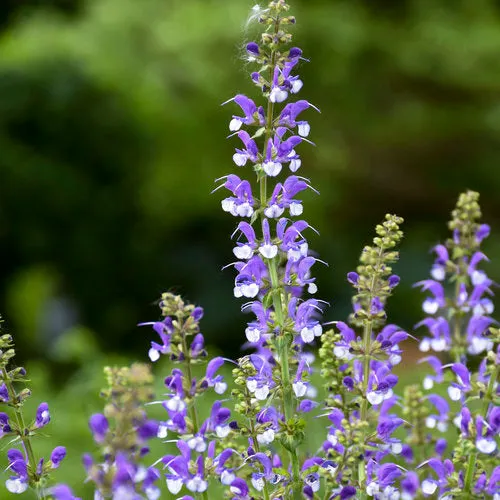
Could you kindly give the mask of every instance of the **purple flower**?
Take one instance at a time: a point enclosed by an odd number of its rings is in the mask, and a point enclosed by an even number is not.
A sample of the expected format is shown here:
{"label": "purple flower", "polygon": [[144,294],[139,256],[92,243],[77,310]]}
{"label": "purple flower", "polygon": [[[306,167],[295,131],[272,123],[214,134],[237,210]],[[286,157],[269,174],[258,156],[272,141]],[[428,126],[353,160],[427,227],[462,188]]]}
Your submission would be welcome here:
{"label": "purple flower", "polygon": [[44,402],[39,405],[36,413],[35,426],[35,427],[40,428],[44,427],[46,425],[50,422],[50,416],[48,403]]}
{"label": "purple flower", "polygon": [[95,414],[90,417],[89,422],[89,427],[93,434],[94,440],[98,443],[102,443],[105,439],[107,433],[109,429],[109,424],[107,419],[104,415],[100,414]]}
{"label": "purple flower", "polygon": [[55,500],[82,500],[78,497],[75,497],[70,487],[64,484],[54,486],[50,491],[50,495],[54,496]]}
{"label": "purple flower", "polygon": [[261,126],[265,124],[264,110],[260,106],[258,109],[253,100],[245,96],[240,94],[223,104],[233,101],[241,108],[245,116],[243,117],[237,116],[233,116],[229,126],[229,130],[234,132],[239,130],[243,124],[248,125],[259,125]]}
{"label": "purple flower", "polygon": [[7,453],[9,464],[8,469],[15,473],[6,480],[6,487],[9,492],[19,494],[25,492],[28,487],[28,482],[27,463],[23,454],[18,449],[10,449]]}
{"label": "purple flower", "polygon": [[59,446],[55,448],[52,452],[50,460],[51,460],[52,468],[58,468],[63,459],[65,458],[66,454],[66,448],[62,446]]}

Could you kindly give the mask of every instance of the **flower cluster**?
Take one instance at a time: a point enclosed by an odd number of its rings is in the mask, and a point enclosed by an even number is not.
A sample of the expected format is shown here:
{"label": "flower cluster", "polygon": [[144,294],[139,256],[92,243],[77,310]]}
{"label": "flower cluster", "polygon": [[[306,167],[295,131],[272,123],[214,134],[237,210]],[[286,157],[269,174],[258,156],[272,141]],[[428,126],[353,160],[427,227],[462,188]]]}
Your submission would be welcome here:
{"label": "flower cluster", "polygon": [[[107,498],[141,500],[139,499],[156,500],[160,497],[160,488],[155,484],[161,475],[156,468],[143,465],[143,457],[149,453],[147,441],[158,436],[159,428],[158,422],[148,419],[144,410],[144,405],[153,399],[152,383],[153,379],[149,366],[142,364],[134,364],[129,368],[105,368],[108,387],[102,391],[102,395],[107,401],[104,412],[92,415],[88,423],[94,439],[101,451],[102,461],[96,462],[88,453],[82,458],[89,479],[96,487],[95,498],[99,500]],[[66,498],[59,492],[58,500]]]}
{"label": "flower cluster", "polygon": [[149,323],[160,337],[161,343],[152,342],[149,354],[151,360],[156,361],[161,354],[169,356],[171,361],[178,365],[165,379],[166,399],[157,402],[163,406],[167,413],[167,419],[158,426],[158,437],[164,439],[169,432],[176,438],[172,440],[176,444],[177,454],[168,454],[161,458],[168,490],[176,496],[184,487],[191,495],[202,495],[205,499],[210,475],[220,480],[225,484],[232,484],[234,477],[226,463],[232,455],[232,450],[217,454],[218,441],[223,438],[227,438],[232,431],[229,420],[230,412],[219,399],[213,403],[209,418],[201,422],[197,407],[197,399],[211,389],[219,396],[226,391],[227,385],[218,371],[224,363],[224,359],[219,357],[213,359],[207,364],[203,378],[196,379],[194,372],[195,367],[205,362],[207,355],[204,344],[204,337],[200,332],[199,323],[204,314],[202,308],[185,303],[181,298],[170,293],[164,293],[159,301],[163,317],[161,321]]}
{"label": "flower cluster", "polygon": [[[401,344],[409,335],[395,325],[386,325],[385,302],[399,282],[399,277],[392,273],[391,265],[399,258],[395,248],[403,236],[399,227],[403,220],[397,216],[387,215],[385,221],[377,226],[373,246],[366,246],[362,252],[357,271],[348,273],[347,278],[356,290],[350,322],[352,327],[343,322],[336,322],[337,333],[330,331],[323,336],[321,354],[324,374],[330,374],[335,381],[333,388],[329,379],[327,385],[329,410],[327,414],[330,424],[327,438],[323,445],[324,459],[332,464],[325,475],[327,488],[342,498],[350,498],[356,495],[384,498],[397,498],[396,480],[408,480],[396,462],[405,448],[396,432],[405,422],[393,409],[398,399],[393,392],[399,378],[391,372],[393,367],[401,362]],[[356,328],[360,329],[362,336],[356,334]]]}
{"label": "flower cluster", "polygon": [[44,402],[40,403],[32,421],[27,424],[23,411],[23,406],[27,398],[31,395],[31,391],[27,388],[16,391],[16,384],[26,384],[26,371],[23,367],[12,368],[12,361],[15,356],[13,340],[9,334],[2,334],[0,338],[0,402],[9,412],[0,412],[0,438],[7,438],[12,442],[19,441],[22,449],[12,448],[7,451],[9,477],[4,484],[10,493],[21,494],[31,488],[40,496],[47,494],[50,475],[53,470],[58,468],[66,455],[66,449],[62,446],[58,446],[53,449],[49,460],[45,461],[43,457],[37,460],[32,445],[32,437],[36,436],[50,421],[51,417],[48,404]]}
{"label": "flower cluster", "polygon": [[242,498],[253,488],[253,495],[276,498],[288,494],[300,499],[304,488],[310,489],[304,477],[297,451],[304,435],[302,414],[311,410],[316,405],[308,398],[314,391],[309,382],[311,356],[303,349],[322,335],[320,316],[323,302],[313,297],[303,297],[304,293],[314,295],[318,288],[310,271],[318,259],[311,253],[305,234],[312,227],[305,219],[293,219],[303,215],[303,206],[299,194],[308,189],[314,190],[307,179],[297,174],[303,163],[296,147],[305,142],[309,143],[310,125],[301,115],[310,108],[320,111],[306,100],[289,101],[302,90],[303,84],[295,69],[303,59],[301,49],[289,45],[293,39],[287,28],[295,23],[295,18],[288,13],[289,7],[285,0],[276,0],[269,3],[268,8],[259,10],[255,16],[264,29],[259,42],[249,42],[246,47],[249,61],[259,67],[250,76],[262,94],[263,106],[241,93],[229,100],[242,110],[230,120],[229,129],[242,142],[233,155],[234,164],[239,168],[250,165],[258,185],[258,195],[253,182],[233,173],[221,179],[230,196],[221,201],[223,210],[238,218],[247,219],[239,222],[233,236],[238,236],[233,252],[238,261],[232,264],[237,273],[234,286],[234,297],[248,300],[241,308],[254,316],[245,331],[249,347],[256,349],[255,353],[240,360],[234,374],[238,387],[232,394],[239,402],[236,409],[241,416],[239,426],[249,437],[249,447],[240,452],[245,465],[239,477],[248,485],[237,494]]}

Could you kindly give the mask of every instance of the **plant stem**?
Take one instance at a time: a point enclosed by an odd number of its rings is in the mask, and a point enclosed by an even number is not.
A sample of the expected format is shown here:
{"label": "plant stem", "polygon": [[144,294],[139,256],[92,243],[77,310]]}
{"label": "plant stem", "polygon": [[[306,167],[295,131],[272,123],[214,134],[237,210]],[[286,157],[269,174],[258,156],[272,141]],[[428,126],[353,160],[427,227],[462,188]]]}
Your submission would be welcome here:
{"label": "plant stem", "polygon": [[[182,337],[183,351],[185,356],[186,368],[186,375],[188,383],[188,387],[191,388],[192,386],[193,377],[191,367],[191,357],[190,357],[185,333],[182,331]],[[189,410],[190,417],[192,422],[193,432],[194,435],[198,433],[199,429],[199,424],[197,412],[195,404],[191,404]],[[205,491],[201,495],[202,500],[209,500],[207,491]],[[179,323],[181,322],[181,318],[179,318]]]}
{"label": "plant stem", "polygon": [[[367,422],[368,418],[368,403],[367,396],[369,375],[370,375],[370,358],[373,323],[372,318],[368,317],[364,322],[363,339],[363,348],[364,352],[363,361],[363,371],[362,398],[360,412],[360,418],[362,422]],[[379,275],[384,250],[381,245],[377,258],[369,290],[370,290],[367,303],[368,311],[375,296],[375,289],[377,278]],[[366,476],[365,463],[364,458],[358,463],[358,477],[360,490],[360,498],[366,498]]]}
{"label": "plant stem", "polygon": [[[277,352],[281,369],[281,379],[283,399],[283,412],[285,417],[285,421],[288,422],[292,419],[295,411],[295,400],[289,370],[289,344],[285,341],[283,333],[284,319],[283,306],[277,264],[277,258],[267,260],[267,265],[271,282],[273,306],[276,322],[280,330],[277,345]],[[302,498],[300,475],[300,467],[297,453],[294,448],[293,450],[288,450],[289,457],[292,468],[292,478],[293,498],[297,500],[301,500]],[[273,127],[274,119],[274,103],[268,99],[267,106],[264,143],[263,147],[262,158],[265,158],[267,145],[274,131]],[[261,220],[265,218],[263,209],[267,204],[267,175],[263,172],[259,176],[260,192],[260,198]],[[271,58],[269,66],[269,80],[272,81],[277,57],[277,50],[272,47],[271,54]],[[275,35],[279,32],[280,24],[280,18],[276,17],[274,25],[274,31]]]}

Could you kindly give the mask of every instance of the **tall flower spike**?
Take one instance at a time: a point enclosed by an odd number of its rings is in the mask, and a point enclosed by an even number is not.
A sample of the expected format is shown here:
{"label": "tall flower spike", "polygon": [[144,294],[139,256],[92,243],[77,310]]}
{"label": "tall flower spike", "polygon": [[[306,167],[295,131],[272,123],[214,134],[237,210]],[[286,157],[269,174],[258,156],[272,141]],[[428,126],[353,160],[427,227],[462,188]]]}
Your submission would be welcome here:
{"label": "tall flower spike", "polygon": [[[207,499],[210,478],[221,481],[229,486],[236,477],[232,472],[232,451],[221,461],[221,454],[228,450],[220,445],[221,440],[229,441],[234,429],[230,420],[230,410],[224,407],[221,401],[215,400],[209,417],[203,422],[198,413],[199,398],[212,389],[219,396],[226,391],[227,385],[219,371],[226,360],[220,357],[212,358],[203,371],[205,375],[196,379],[194,375],[195,366],[204,363],[208,355],[204,345],[204,338],[200,330],[200,321],[203,316],[203,309],[187,303],[179,296],[169,293],[163,293],[159,304],[163,317],[163,321],[146,323],[153,326],[153,330],[158,331],[157,324],[168,325],[168,342],[163,343],[169,347],[164,352],[176,366],[164,381],[167,392],[164,399],[151,404],[161,404],[166,412],[165,421],[159,424],[157,434],[162,440],[170,434],[177,446],[178,454],[164,456],[160,459],[168,491],[176,496],[183,489],[191,494]],[[237,229],[246,237],[247,242],[234,248],[234,253],[249,258],[255,249],[253,228],[247,222],[241,222]],[[248,293],[247,288],[241,293]]]}
{"label": "tall flower spike", "polygon": [[[342,322],[337,322],[338,335],[332,331],[326,333],[320,354],[322,358],[323,374],[332,376],[327,388],[331,393],[333,388],[338,392],[329,395],[328,402],[330,409],[329,418],[332,423],[323,447],[327,459],[336,464],[333,474],[324,474],[333,498],[336,492],[341,496],[358,494],[360,499],[370,495],[379,498],[391,498],[399,493],[394,483],[403,475],[398,466],[391,462],[381,462],[388,454],[399,455],[403,450],[403,443],[393,434],[405,422],[390,410],[397,403],[393,391],[398,379],[391,371],[393,366],[401,361],[399,343],[407,338],[407,334],[394,325],[383,326],[386,321],[385,305],[394,288],[399,282],[399,278],[393,274],[391,266],[398,258],[396,247],[402,237],[400,226],[404,220],[396,216],[387,215],[384,222],[376,227],[377,236],[373,241],[373,246],[367,246],[363,249],[357,271],[348,273],[347,279],[356,290],[350,322],[353,328]],[[340,484],[350,483],[349,490],[339,489]],[[360,328],[363,336],[358,338],[354,328]]]}
{"label": "tall flower spike", "polygon": [[[39,405],[32,423],[28,425],[23,409],[24,402],[31,395],[31,391],[27,388],[16,391],[17,383],[26,384],[26,371],[23,367],[11,368],[12,360],[16,356],[12,336],[3,333],[0,337],[0,403],[6,408],[7,412],[0,412],[0,438],[6,438],[11,442],[20,442],[23,451],[13,448],[7,451],[9,477],[4,483],[9,492],[19,494],[23,493],[30,488],[36,492],[37,496],[43,495],[46,487],[50,484],[50,475],[53,470],[59,467],[66,455],[66,449],[62,446],[57,446],[53,451],[49,460],[36,459],[32,444],[32,437],[37,435],[43,427],[49,424],[51,418],[48,404],[44,402]],[[0,316],[0,330],[2,320]]]}
{"label": "tall flower spike", "polygon": [[[108,385],[101,393],[107,401],[103,414],[94,414],[89,421],[89,426],[95,440],[101,449],[101,462],[95,462],[89,455],[85,455],[83,460],[89,480],[95,484],[96,498],[102,499],[109,498],[126,498],[156,500],[160,497],[160,490],[155,483],[160,476],[159,471],[153,467],[148,467],[143,464],[143,456],[148,453],[147,442],[159,434],[160,427],[158,422],[148,419],[142,406],[153,399],[152,386],[152,376],[148,365],[134,364],[130,368],[105,368]],[[67,500],[73,499],[72,492],[63,485],[55,488],[52,493],[56,499]]]}
{"label": "tall flower spike", "polygon": [[[420,350],[449,353],[453,362],[445,364],[436,356],[428,356],[422,360],[430,364],[434,374],[424,377],[423,390],[428,391],[441,386],[441,393],[447,395],[447,399],[438,394],[428,394],[425,398],[419,391],[419,408],[409,419],[419,431],[418,447],[413,448],[418,457],[422,493],[461,498],[488,498],[492,491],[487,488],[491,477],[495,480],[495,451],[498,447],[498,384],[499,374],[498,345],[500,339],[492,325],[496,322],[490,317],[494,309],[491,297],[493,283],[480,267],[488,259],[481,249],[482,242],[490,232],[489,226],[480,223],[481,213],[478,193],[469,191],[460,195],[449,226],[453,236],[444,245],[440,244],[434,248],[435,260],[431,270],[431,278],[417,283],[428,295],[423,304],[423,310],[428,316],[416,326],[425,326],[429,333],[420,342]],[[440,446],[440,439],[436,440],[435,456],[422,461],[422,449],[435,441],[427,431],[444,432],[452,420],[455,425],[459,440],[449,447]],[[415,422],[416,412],[425,419],[426,432],[421,429],[422,417]],[[409,415],[409,403],[404,406]]]}
{"label": "tall flower spike", "polygon": [[[488,336],[488,328],[493,322],[490,316],[495,310],[491,299],[493,283],[484,271],[480,269],[480,264],[488,260],[486,256],[481,250],[481,244],[489,234],[490,230],[488,225],[480,223],[481,211],[479,204],[479,193],[468,191],[460,195],[449,225],[452,235],[445,245],[439,244],[434,249],[435,259],[431,272],[432,278],[416,283],[422,290],[429,293],[421,308],[429,316],[416,326],[425,326],[430,334],[423,337],[420,344],[420,349],[425,352],[432,350],[438,352],[449,351],[453,359],[459,362],[470,356],[481,354],[491,349],[492,343]],[[453,293],[449,296],[445,295],[445,286],[447,282],[453,287]]]}
{"label": "tall flower spike", "polygon": [[[242,476],[248,486],[266,497],[286,495],[301,498],[304,484],[297,449],[303,437],[302,421],[296,417],[296,408],[305,411],[315,405],[301,404],[299,400],[310,390],[304,366],[304,345],[314,342],[323,333],[320,321],[322,302],[316,299],[302,300],[304,293],[315,293],[318,289],[310,270],[318,260],[310,255],[307,241],[303,233],[310,225],[304,221],[294,221],[283,217],[287,209],[291,219],[304,213],[302,202],[295,197],[302,191],[311,187],[308,180],[293,174],[280,181],[285,170],[295,173],[303,166],[298,150],[310,133],[310,124],[299,116],[309,108],[318,109],[305,100],[287,102],[302,89],[303,83],[296,72],[303,51],[291,45],[292,36],[288,31],[289,26],[295,24],[295,18],[288,14],[289,7],[286,0],[273,0],[255,16],[264,29],[260,40],[247,43],[248,60],[260,67],[250,75],[261,93],[262,106],[256,101],[240,94],[229,101],[239,106],[244,113],[233,116],[228,127],[236,132],[244,147],[238,146],[232,159],[238,167],[250,167],[256,175],[257,186],[232,174],[226,177],[225,187],[233,194],[222,202],[223,210],[239,217],[250,217],[250,223],[240,222],[237,229],[244,237],[232,251],[239,260],[234,266],[237,271],[234,289],[234,297],[252,299],[252,303],[243,305],[244,310],[253,312],[257,318],[249,322],[245,333],[250,343],[257,348],[257,354],[240,361],[235,373],[238,387],[235,394],[240,402],[238,407],[245,416],[240,423],[252,440],[251,450],[258,451],[275,439],[282,445],[283,459],[288,455],[288,463],[275,477],[267,472],[259,471]],[[265,417],[259,414],[260,405],[255,400],[265,402],[268,409]],[[258,425],[252,424],[250,415],[259,416]],[[252,467],[257,467],[257,462],[251,460]],[[277,416],[267,421],[270,414]]]}

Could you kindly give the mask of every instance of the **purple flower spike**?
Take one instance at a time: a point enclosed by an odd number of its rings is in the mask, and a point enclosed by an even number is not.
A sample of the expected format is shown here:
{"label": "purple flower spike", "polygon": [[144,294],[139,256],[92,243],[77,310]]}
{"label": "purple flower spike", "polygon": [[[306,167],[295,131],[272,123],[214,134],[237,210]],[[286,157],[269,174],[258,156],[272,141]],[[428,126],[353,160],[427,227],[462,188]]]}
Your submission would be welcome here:
{"label": "purple flower spike", "polygon": [[50,416],[48,403],[44,402],[39,405],[36,415],[35,425],[37,428],[41,428],[48,424],[50,421]]}

